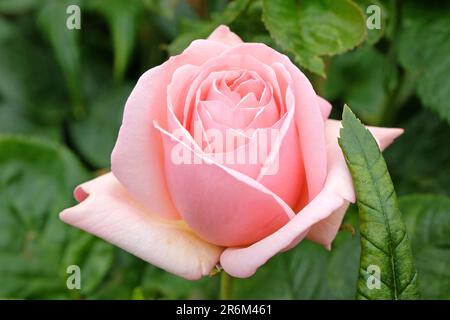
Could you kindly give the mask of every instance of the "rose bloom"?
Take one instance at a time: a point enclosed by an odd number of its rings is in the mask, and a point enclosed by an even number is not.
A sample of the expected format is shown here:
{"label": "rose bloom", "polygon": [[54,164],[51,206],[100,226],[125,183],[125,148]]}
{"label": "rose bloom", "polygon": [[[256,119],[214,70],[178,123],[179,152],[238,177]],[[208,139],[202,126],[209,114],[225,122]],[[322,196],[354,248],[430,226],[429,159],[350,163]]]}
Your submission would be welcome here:
{"label": "rose bloom", "polygon": [[[144,73],[139,80],[126,103],[122,124],[112,156],[112,172],[85,183],[76,188],[74,195],[79,204],[62,212],[60,216],[63,221],[106,240],[156,266],[187,279],[197,279],[208,274],[219,263],[228,274],[237,277],[249,277],[272,256],[295,246],[305,238],[321,244],[330,249],[349,203],[356,200],[351,178],[337,141],[341,122],[328,119],[332,106],[316,94],[307,78],[286,56],[261,43],[245,43],[225,26],[220,26],[205,40],[194,40],[183,53]],[[382,150],[402,133],[401,129],[369,128]],[[247,150],[245,161],[220,161],[218,154],[229,156]],[[265,146],[255,161],[249,161],[248,157],[260,144]],[[229,143],[225,135],[230,132],[240,135],[238,143]],[[187,154],[190,161],[179,161],[179,155],[183,159]]]}

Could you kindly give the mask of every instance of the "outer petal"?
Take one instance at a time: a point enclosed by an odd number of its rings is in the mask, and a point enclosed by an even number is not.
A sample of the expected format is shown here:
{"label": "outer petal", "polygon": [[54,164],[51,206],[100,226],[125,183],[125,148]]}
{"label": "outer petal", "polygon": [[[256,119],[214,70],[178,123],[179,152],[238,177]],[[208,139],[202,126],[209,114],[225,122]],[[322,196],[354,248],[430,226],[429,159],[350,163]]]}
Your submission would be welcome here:
{"label": "outer petal", "polygon": [[306,236],[307,239],[312,241],[323,245],[327,250],[331,250],[331,244],[335,237],[341,225],[342,221],[349,206],[350,202],[344,200],[344,204],[336,210],[328,217],[312,226]]}
{"label": "outer petal", "polygon": [[[337,232],[349,201],[355,201],[355,196],[351,176],[348,170],[342,153],[338,145],[337,139],[339,134],[340,121],[328,120],[326,127],[328,168],[327,169],[327,178],[324,189],[304,208],[284,226],[274,233],[258,242],[246,248],[229,248],[224,251],[220,259],[221,264],[225,271],[233,276],[245,278],[254,274],[259,267],[278,252],[291,248],[300,241],[308,234],[308,238],[319,242],[329,247]],[[367,127],[377,139],[382,150],[404,131],[400,129]]]}
{"label": "outer petal", "polygon": [[[204,154],[198,153],[170,133],[157,126],[162,135],[166,154],[166,173],[168,184],[177,207],[183,218],[196,233],[209,242],[225,246],[233,246],[246,245],[259,240],[272,233],[287,223],[294,213],[288,205],[278,196],[255,180],[243,174],[213,161]],[[183,158],[175,159],[181,153]]]}
{"label": "outer petal", "polygon": [[[339,131],[342,126],[340,121],[332,120],[328,120],[326,125],[327,135],[328,160],[334,167],[331,174],[335,175],[330,185],[334,191],[342,196],[346,201],[345,205],[337,210],[327,218],[313,226],[305,238],[323,245],[328,249],[331,249],[331,244],[335,237],[339,229],[349,203],[355,201],[355,195],[353,187],[352,180],[342,153],[337,141],[339,135]],[[372,127],[368,126],[369,131],[371,132],[377,141],[381,150],[383,150],[387,147],[399,136],[403,133],[403,129],[395,128],[390,128]]]}
{"label": "outer petal", "polygon": [[130,194],[146,206],[149,210],[165,218],[177,219],[179,216],[172,202],[165,180],[163,166],[163,152],[160,134],[152,125],[154,119],[165,125],[167,113],[167,87],[175,70],[179,67],[186,64],[198,65],[224,51],[227,47],[218,42],[205,40],[195,40],[181,55],[173,57],[163,64],[148,71],[142,75],[128,99],[125,107],[123,121],[115,147],[112,154],[112,170],[117,178]]}
{"label": "outer petal", "polygon": [[243,42],[239,36],[238,36],[234,33],[230,31],[229,27],[224,25],[221,25],[215,29],[208,38],[208,40],[211,40],[216,41],[229,46],[234,46],[239,44]]}
{"label": "outer petal", "polygon": [[[276,141],[273,145],[268,158],[266,160],[257,180],[267,187],[279,196],[295,210],[301,208],[306,204],[307,186],[305,179],[305,174],[302,153],[299,147],[300,143],[297,128],[294,121],[294,110],[289,110],[280,131],[280,140]],[[294,100],[290,94],[286,101],[292,101],[292,106]]]}
{"label": "outer petal", "polygon": [[332,105],[325,99],[319,96],[317,96],[319,106],[324,120],[327,120],[330,114],[332,109]]}
{"label": "outer petal", "polygon": [[146,212],[144,208],[129,196],[111,172],[83,184],[76,189],[75,197],[81,203],[60,213],[60,218],[65,222],[93,234],[110,242],[150,263],[177,275],[189,279],[196,279],[208,274],[218,261],[222,248],[210,244],[200,239],[182,222],[172,222],[158,218]]}
{"label": "outer petal", "polygon": [[311,226],[330,215],[334,211],[343,205],[344,201],[341,197],[327,190],[323,190],[287,224],[274,233],[260,241],[246,248],[229,248],[224,251],[220,258],[221,264],[226,272],[235,277],[245,278],[253,275],[259,267],[266,263],[266,261],[279,252],[289,247],[293,242],[302,238]]}
{"label": "outer petal", "polygon": [[397,138],[402,134],[403,134],[404,130],[400,128],[389,128],[377,127],[367,126],[368,131],[369,130],[376,140],[379,146],[382,151],[386,148]]}

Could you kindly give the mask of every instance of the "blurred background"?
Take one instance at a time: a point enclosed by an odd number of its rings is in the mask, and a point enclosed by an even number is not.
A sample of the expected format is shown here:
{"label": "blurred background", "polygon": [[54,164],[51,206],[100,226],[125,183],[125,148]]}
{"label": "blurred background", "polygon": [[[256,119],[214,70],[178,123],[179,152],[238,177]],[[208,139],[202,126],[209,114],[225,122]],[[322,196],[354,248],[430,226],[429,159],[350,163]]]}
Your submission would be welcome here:
{"label": "blurred background", "polygon": [[[109,170],[111,153],[121,121],[124,103],[140,75],[147,70],[164,62],[169,56],[181,52],[192,40],[205,37],[220,24],[226,24],[246,42],[263,42],[288,55],[310,79],[317,92],[333,103],[333,118],[339,119],[344,102],[368,125],[405,127],[405,133],[385,154],[412,242],[423,297],[430,299],[450,299],[450,108],[450,6],[448,1],[294,0],[78,0],[0,0],[0,298],[137,299],[218,298],[219,279],[217,275],[194,282],[184,280],[151,266],[111,245],[62,223],[57,217],[61,209],[73,204],[72,191],[77,184]],[[356,210],[351,207],[331,252],[306,241],[296,248],[273,259],[250,279],[234,280],[233,298],[310,299],[352,299],[355,295],[359,261],[359,243]],[[69,290],[66,285],[68,265],[79,265],[82,271],[81,290]]]}

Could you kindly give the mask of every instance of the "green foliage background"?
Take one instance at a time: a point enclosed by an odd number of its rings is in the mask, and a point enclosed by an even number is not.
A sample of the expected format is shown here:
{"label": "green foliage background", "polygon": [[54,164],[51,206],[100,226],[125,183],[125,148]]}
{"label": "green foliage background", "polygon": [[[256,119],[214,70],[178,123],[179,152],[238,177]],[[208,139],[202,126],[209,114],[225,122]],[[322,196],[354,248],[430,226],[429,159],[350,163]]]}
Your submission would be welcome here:
{"label": "green foliage background", "polygon": [[[406,133],[384,153],[399,199],[399,204],[410,240],[423,299],[450,299],[450,34],[450,3],[445,1],[355,0],[129,0],[0,0],[0,298],[142,299],[217,298],[219,282],[218,276],[190,282],[164,272],[98,239],[63,224],[58,218],[59,211],[73,203],[72,190],[78,184],[108,169],[109,157],[117,135],[124,103],[140,74],[184,49],[193,39],[206,37],[218,24],[226,24],[245,41],[263,42],[288,55],[307,75],[318,93],[333,102],[333,118],[340,118],[343,103],[347,103],[365,124],[404,127]],[[330,252],[315,244],[305,241],[296,248],[273,258],[250,279],[235,280],[233,294],[235,298],[308,299],[353,299],[356,293],[360,250],[358,219],[355,208],[351,207]],[[66,266],[77,263],[82,269],[82,290],[66,289]],[[65,27],[67,16],[66,9],[69,4],[79,4],[83,23],[81,30],[69,30]],[[373,3],[381,8],[382,29],[367,30],[367,7]]]}

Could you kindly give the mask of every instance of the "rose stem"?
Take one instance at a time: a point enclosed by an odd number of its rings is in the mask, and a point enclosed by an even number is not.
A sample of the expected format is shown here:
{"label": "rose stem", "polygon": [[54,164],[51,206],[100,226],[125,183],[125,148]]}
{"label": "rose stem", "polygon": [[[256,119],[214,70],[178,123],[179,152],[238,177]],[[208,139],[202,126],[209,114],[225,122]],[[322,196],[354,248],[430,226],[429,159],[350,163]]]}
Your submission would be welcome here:
{"label": "rose stem", "polygon": [[220,300],[227,300],[231,299],[232,293],[232,288],[233,278],[224,271],[221,272],[220,285]]}

